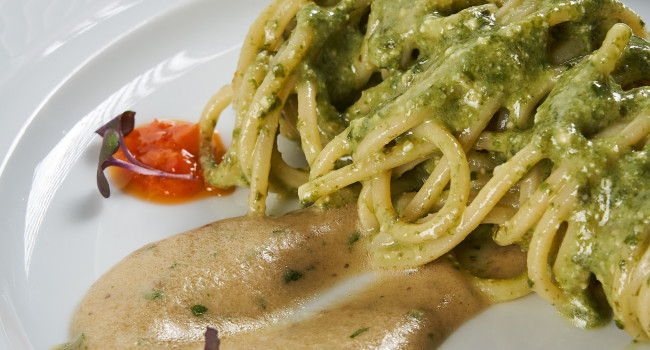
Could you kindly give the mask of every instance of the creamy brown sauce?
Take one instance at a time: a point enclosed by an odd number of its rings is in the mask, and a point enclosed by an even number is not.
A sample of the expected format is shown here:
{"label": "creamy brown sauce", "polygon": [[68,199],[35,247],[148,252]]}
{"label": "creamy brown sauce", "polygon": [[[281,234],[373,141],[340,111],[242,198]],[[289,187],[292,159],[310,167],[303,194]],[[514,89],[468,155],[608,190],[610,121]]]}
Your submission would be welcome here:
{"label": "creamy brown sauce", "polygon": [[[156,349],[161,348],[202,349],[206,326],[219,329],[223,349],[263,348],[268,349],[303,348],[334,349],[381,348],[435,348],[463,322],[485,307],[486,303],[461,272],[443,258],[416,270],[398,271],[374,270],[367,258],[358,232],[356,210],[351,208],[327,210],[305,209],[278,218],[246,217],[223,220],[143,247],[120,262],[95,283],[81,304],[72,321],[71,337],[84,333],[84,344],[90,349]],[[346,282],[347,288],[335,287]]]}

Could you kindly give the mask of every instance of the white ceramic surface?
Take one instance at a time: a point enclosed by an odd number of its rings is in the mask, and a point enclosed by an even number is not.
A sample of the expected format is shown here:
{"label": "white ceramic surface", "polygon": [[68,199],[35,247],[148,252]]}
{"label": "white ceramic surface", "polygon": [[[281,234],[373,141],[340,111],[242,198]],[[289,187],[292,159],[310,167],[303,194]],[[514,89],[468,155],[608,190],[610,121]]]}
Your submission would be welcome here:
{"label": "white ceramic surface", "polygon": [[[144,244],[222,218],[243,214],[246,194],[240,190],[228,198],[215,198],[180,206],[153,205],[114,192],[110,200],[104,200],[97,192],[94,180],[99,140],[91,131],[126,108],[136,110],[139,124],[157,118],[195,120],[212,93],[230,81],[241,41],[249,25],[268,0],[233,2],[220,0],[0,0],[0,350],[46,349],[67,339],[67,325],[75,306],[93,281],[125,255]],[[465,325],[443,345],[443,349],[463,349],[473,347],[488,349],[572,349],[576,348],[609,349],[636,348],[625,334],[612,326],[596,331],[577,330],[561,319],[553,308],[533,295],[522,300],[491,308]],[[643,0],[625,1],[650,20],[650,4]],[[225,118],[218,126],[228,143],[230,126]],[[284,202],[270,209],[280,211]]]}

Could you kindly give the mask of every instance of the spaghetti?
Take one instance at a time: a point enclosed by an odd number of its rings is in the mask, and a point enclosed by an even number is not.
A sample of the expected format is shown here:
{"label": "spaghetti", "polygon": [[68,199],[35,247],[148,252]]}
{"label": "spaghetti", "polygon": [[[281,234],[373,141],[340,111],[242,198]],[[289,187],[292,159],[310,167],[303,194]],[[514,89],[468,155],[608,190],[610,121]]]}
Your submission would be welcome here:
{"label": "spaghetti", "polygon": [[[508,280],[475,279],[477,286],[496,302],[520,296],[531,289],[553,304],[578,327],[594,327],[608,320],[608,310],[602,307],[597,290],[603,290],[617,324],[638,340],[650,339],[650,90],[644,83],[650,78],[650,49],[643,22],[629,9],[615,0],[544,1],[520,0],[498,1],[349,0],[313,2],[301,0],[278,0],[269,5],[253,24],[244,43],[233,82],[214,96],[201,117],[201,162],[210,185],[250,187],[248,215],[264,215],[268,191],[298,195],[302,205],[335,206],[356,199],[369,254],[379,266],[409,268],[420,266],[447,254],[480,225],[496,225],[494,241],[501,245],[519,244],[528,254],[527,274]],[[237,113],[232,145],[219,167],[213,160],[211,138],[220,113],[231,102]],[[280,134],[299,143],[309,166],[303,169],[292,168],[283,160],[276,141]]]}

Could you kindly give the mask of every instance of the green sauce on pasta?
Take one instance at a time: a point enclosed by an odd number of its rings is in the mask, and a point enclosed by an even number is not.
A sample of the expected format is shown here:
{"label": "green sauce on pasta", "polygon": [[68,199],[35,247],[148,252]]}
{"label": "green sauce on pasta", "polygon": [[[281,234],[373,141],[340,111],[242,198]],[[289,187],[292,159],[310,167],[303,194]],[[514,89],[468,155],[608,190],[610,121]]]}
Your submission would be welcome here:
{"label": "green sauce on pasta", "polygon": [[[542,1],[515,0],[505,1],[344,0],[330,3],[280,2],[296,14],[291,22],[272,6],[253,27],[276,32],[263,40],[250,35],[248,41],[258,50],[244,49],[233,85],[238,135],[223,166],[215,167],[206,156],[204,166],[217,174],[209,179],[216,185],[245,184],[259,195],[249,197],[249,214],[264,214],[268,189],[298,194],[302,205],[326,208],[356,201],[368,253],[377,265],[386,268],[414,268],[446,255],[482,223],[497,225],[494,241],[502,245],[516,244],[528,252],[528,276],[510,280],[515,291],[530,288],[552,303],[577,326],[590,327],[605,323],[611,306],[617,323],[638,340],[650,336],[650,290],[649,158],[650,110],[650,47],[642,20],[621,3],[612,0]],[[288,169],[275,149],[273,135],[278,132],[300,143],[309,167],[293,170],[297,180],[292,183],[279,173]],[[480,287],[499,300],[497,287],[483,280]],[[272,109],[266,101],[270,96],[283,107]],[[281,76],[273,73],[278,64],[283,68]],[[255,86],[246,83],[254,76]]]}

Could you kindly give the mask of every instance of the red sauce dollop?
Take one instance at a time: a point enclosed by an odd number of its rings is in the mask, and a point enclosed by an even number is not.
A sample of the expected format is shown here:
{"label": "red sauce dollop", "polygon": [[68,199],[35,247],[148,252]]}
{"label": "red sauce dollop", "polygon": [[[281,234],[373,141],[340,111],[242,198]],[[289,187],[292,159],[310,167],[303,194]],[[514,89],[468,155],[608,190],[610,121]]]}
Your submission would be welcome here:
{"label": "red sauce dollop", "polygon": [[[223,189],[207,186],[203,177],[203,172],[198,160],[199,138],[199,131],[198,124],[186,122],[153,120],[153,122],[137,127],[125,137],[125,143],[130,152],[141,162],[151,167],[171,173],[186,174],[192,174],[196,176],[196,180],[175,179],[139,174],[130,171],[115,167],[111,174],[114,183],[123,191],[131,195],[150,201],[168,203],[178,203],[202,198],[212,195],[222,196],[234,192],[233,188]],[[215,159],[221,160],[225,152],[225,148],[218,134],[214,133]],[[121,150],[114,154],[116,158],[127,160]]]}

